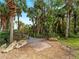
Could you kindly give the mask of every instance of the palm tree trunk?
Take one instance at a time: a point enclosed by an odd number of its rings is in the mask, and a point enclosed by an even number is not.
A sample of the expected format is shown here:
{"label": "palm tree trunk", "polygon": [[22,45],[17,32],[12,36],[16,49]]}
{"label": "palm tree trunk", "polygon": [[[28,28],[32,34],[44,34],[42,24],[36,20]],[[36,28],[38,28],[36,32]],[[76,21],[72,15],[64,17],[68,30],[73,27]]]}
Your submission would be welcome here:
{"label": "palm tree trunk", "polygon": [[77,16],[78,15],[74,14],[74,32],[76,35],[77,31]]}
{"label": "palm tree trunk", "polygon": [[70,17],[68,13],[67,15],[66,20],[66,32],[65,37],[68,38],[69,34],[69,29],[70,25],[69,27],[70,20]]}
{"label": "palm tree trunk", "polygon": [[18,32],[19,30],[19,14],[18,16]]}
{"label": "palm tree trunk", "polygon": [[66,36],[65,34],[66,38],[68,38],[70,29],[70,15],[72,11],[72,8],[73,0],[65,0],[65,3],[68,8],[67,18],[66,21],[67,21],[66,24]]}
{"label": "palm tree trunk", "polygon": [[14,29],[13,24],[14,17],[11,16],[10,19],[10,43],[13,42],[13,27]]}
{"label": "palm tree trunk", "polygon": [[6,18],[7,17],[3,16],[1,18],[2,27],[2,31],[6,31]]}
{"label": "palm tree trunk", "polygon": [[0,20],[0,32],[1,30],[1,18]]}

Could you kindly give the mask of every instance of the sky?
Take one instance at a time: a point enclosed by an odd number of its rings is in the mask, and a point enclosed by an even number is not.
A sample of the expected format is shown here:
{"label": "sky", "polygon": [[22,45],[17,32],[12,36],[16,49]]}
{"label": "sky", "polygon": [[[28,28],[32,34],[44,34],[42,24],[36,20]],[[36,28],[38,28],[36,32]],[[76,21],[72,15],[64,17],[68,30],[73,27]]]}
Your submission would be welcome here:
{"label": "sky", "polygon": [[[20,17],[20,21],[22,21],[24,23],[29,25],[33,23],[29,20],[29,17],[27,17],[27,13],[22,12],[22,17]],[[33,7],[33,0],[26,0],[27,7]],[[14,29],[17,29],[17,25],[15,23],[14,25]],[[17,16],[16,15],[15,22],[17,20]]]}
{"label": "sky", "polygon": [[[33,22],[29,21],[29,17],[27,17],[27,13],[22,12],[22,17],[20,17],[20,21],[21,21],[26,24],[33,24],[31,23]],[[26,0],[26,3],[28,7],[33,7],[33,0]],[[17,16],[15,19],[17,20]]]}

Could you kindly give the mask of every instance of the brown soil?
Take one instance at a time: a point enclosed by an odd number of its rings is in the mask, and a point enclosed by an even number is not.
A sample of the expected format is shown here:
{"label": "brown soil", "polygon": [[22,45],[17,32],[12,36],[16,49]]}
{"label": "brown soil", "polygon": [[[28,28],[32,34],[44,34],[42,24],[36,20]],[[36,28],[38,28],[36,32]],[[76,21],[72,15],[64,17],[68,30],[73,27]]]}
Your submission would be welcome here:
{"label": "brown soil", "polygon": [[69,52],[64,49],[61,48],[62,46],[59,42],[55,41],[50,41],[52,42],[48,41],[44,41],[51,45],[51,47],[43,50],[41,51],[37,51],[33,49],[34,48],[29,45],[29,44],[23,47],[18,49],[14,49],[11,51],[7,53],[0,53],[0,59],[74,59],[73,55],[69,54]]}

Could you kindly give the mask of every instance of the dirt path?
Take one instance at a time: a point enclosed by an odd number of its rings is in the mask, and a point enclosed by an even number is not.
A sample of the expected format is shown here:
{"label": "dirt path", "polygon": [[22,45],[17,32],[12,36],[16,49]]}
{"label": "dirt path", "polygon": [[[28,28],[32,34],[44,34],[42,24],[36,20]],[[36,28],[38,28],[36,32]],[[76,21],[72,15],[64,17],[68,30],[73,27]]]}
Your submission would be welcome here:
{"label": "dirt path", "polygon": [[0,53],[0,59],[74,59],[72,55],[70,54],[68,54],[70,53],[65,50],[61,48],[63,46],[58,42],[56,41],[52,42],[54,41],[49,42],[51,41],[44,41],[47,43],[51,45],[52,46],[41,51],[37,51],[33,49],[34,48],[29,45],[29,44],[19,49],[15,49],[7,53]]}

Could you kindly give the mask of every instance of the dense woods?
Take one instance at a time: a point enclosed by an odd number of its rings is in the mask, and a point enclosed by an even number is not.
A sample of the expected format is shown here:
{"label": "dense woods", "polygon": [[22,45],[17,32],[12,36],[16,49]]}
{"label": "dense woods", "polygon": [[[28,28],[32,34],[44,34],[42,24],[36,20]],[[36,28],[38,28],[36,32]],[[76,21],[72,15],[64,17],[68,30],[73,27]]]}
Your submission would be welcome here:
{"label": "dense woods", "polygon": [[78,16],[78,1],[76,0],[75,1],[71,0],[37,0],[36,2],[35,0],[34,7],[28,8],[26,9],[28,9],[27,14],[29,15],[27,15],[33,23],[32,28],[33,36],[35,33],[35,36],[44,36],[42,37],[49,36],[47,37],[56,36],[61,36],[62,38],[62,36],[66,38],[70,37],[70,36],[74,37],[72,36],[77,36],[78,32],[79,32],[78,27],[79,29],[78,21],[79,23]]}
{"label": "dense woods", "polygon": [[[3,32],[5,37],[5,33],[7,32],[9,33],[10,41],[11,43],[13,40],[13,33],[17,32],[21,32],[26,33],[26,35],[34,37],[42,37],[46,38],[53,37],[62,37],[66,38],[71,37],[79,37],[79,18],[78,20],[79,16],[79,1],[77,0],[33,0],[34,4],[33,3],[33,7],[28,7],[26,3],[26,0],[5,0],[2,2],[0,2],[0,30],[1,28],[0,33],[1,35],[0,34],[0,38],[2,34]],[[22,12],[26,13],[28,15],[26,16],[30,18],[28,19],[34,24],[30,25],[26,25],[22,23],[19,19],[20,16],[21,18]],[[15,19],[16,15],[18,19],[16,22],[18,26],[17,30],[14,29],[14,23],[12,23],[16,20]],[[23,30],[20,30],[20,27],[21,29],[23,28]],[[21,27],[22,26],[23,24],[23,27]]]}

